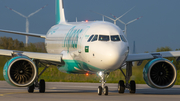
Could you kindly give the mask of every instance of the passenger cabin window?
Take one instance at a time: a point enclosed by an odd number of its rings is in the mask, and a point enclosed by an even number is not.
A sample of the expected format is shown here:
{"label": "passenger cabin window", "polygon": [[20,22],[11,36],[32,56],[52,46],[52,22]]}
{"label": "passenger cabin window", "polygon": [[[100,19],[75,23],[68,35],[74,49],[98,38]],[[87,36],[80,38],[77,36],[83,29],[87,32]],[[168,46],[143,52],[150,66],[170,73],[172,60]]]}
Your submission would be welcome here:
{"label": "passenger cabin window", "polygon": [[109,36],[105,35],[99,35],[99,41],[109,41]]}
{"label": "passenger cabin window", "polygon": [[123,35],[120,35],[122,41],[127,42],[127,41]]}
{"label": "passenger cabin window", "polygon": [[91,35],[87,42],[90,42],[94,35]]}
{"label": "passenger cabin window", "polygon": [[91,42],[96,41],[97,41],[98,37],[98,35],[95,35],[91,41]]}
{"label": "passenger cabin window", "polygon": [[111,41],[120,41],[119,35],[112,35],[111,37]]}

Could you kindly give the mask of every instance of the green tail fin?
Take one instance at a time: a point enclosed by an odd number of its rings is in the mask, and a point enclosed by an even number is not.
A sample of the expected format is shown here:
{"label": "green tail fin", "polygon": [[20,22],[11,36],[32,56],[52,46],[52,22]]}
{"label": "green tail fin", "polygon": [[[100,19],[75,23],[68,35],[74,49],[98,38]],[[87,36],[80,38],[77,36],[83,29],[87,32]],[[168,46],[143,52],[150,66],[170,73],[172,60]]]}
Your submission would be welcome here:
{"label": "green tail fin", "polygon": [[63,0],[56,0],[56,24],[65,23],[66,22],[65,18],[64,9]]}

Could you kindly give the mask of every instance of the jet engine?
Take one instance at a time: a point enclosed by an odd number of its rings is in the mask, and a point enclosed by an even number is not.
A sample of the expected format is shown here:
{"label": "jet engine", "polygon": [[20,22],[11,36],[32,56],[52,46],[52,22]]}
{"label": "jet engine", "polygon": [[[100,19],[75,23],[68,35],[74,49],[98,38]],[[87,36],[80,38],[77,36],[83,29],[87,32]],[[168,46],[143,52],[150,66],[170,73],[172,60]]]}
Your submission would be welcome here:
{"label": "jet engine", "polygon": [[22,87],[26,87],[31,85],[33,84],[35,79],[37,75],[37,69],[35,65],[31,59],[26,56],[17,56],[15,57],[14,57],[8,61],[6,63],[3,70],[3,75],[6,81],[10,84],[14,86]]}
{"label": "jet engine", "polygon": [[144,79],[147,84],[148,85],[153,88],[163,89],[165,88],[169,88],[173,86],[176,80],[177,73],[176,72],[176,68],[169,60],[162,58],[157,58],[153,60],[152,60],[146,64],[143,71],[143,75]]}

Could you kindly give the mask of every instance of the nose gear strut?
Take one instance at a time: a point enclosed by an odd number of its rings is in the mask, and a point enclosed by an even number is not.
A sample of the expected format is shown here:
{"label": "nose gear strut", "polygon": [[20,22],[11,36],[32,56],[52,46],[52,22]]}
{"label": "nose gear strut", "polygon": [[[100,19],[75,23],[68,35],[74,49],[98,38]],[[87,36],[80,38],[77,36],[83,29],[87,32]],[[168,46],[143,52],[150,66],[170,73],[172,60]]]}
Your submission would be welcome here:
{"label": "nose gear strut", "polygon": [[105,86],[106,80],[105,82],[105,77],[106,73],[105,75],[104,71],[99,72],[98,74],[101,78],[100,83],[101,81],[102,86],[99,86],[98,89],[98,95],[102,95],[102,91],[104,95],[108,95],[108,86]]}

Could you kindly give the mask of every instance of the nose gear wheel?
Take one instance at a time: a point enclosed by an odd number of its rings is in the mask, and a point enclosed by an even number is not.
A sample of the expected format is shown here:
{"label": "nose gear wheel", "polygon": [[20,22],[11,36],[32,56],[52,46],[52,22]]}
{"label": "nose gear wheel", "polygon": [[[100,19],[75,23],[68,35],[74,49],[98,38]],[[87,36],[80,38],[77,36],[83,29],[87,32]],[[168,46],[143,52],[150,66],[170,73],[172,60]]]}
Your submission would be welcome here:
{"label": "nose gear wheel", "polygon": [[98,73],[101,78],[100,83],[101,81],[102,86],[99,86],[98,89],[98,95],[102,95],[102,91],[104,95],[108,95],[108,86],[105,86],[105,81],[106,83],[105,79],[105,75],[104,71],[102,71]]}
{"label": "nose gear wheel", "polygon": [[102,95],[102,87],[100,85],[98,88],[98,95]]}

